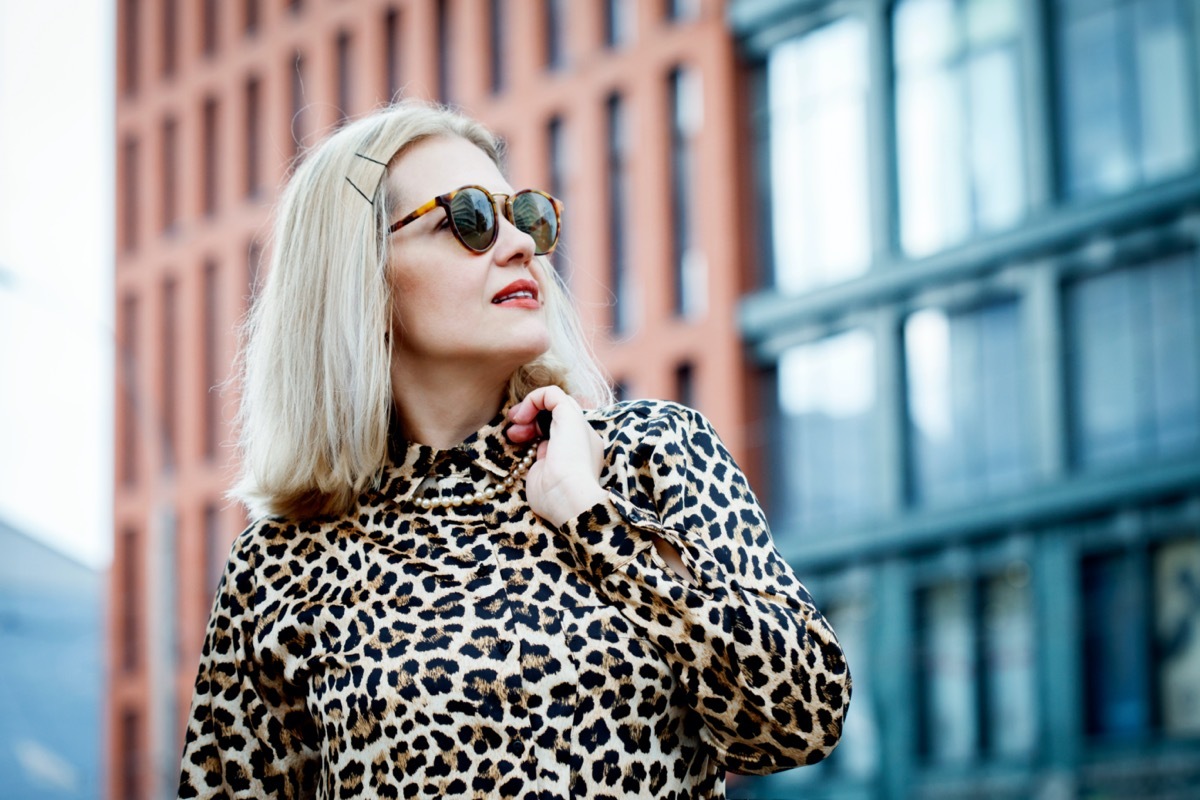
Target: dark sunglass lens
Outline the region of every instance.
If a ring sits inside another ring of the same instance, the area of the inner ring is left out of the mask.
[[[542,255],[548,253],[554,246],[558,237],[558,219],[552,202],[544,195],[530,190],[516,194],[513,201],[513,220],[515,227],[531,236],[535,245],[535,254]]]
[[[468,188],[457,192],[451,201],[451,222],[464,244],[475,252],[482,252],[488,249],[494,241],[496,230],[496,222],[494,208],[490,197],[478,189]]]

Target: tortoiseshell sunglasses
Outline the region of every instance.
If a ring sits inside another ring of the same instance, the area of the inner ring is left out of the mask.
[[[445,208],[451,231],[461,244],[474,253],[484,253],[495,244],[499,231],[497,198],[504,198],[503,215],[519,230],[533,238],[536,256],[552,253],[558,241],[563,203],[548,194],[535,189],[526,189],[511,195],[490,193],[483,187],[468,185],[434,198],[391,226],[388,232],[392,233],[438,207]]]

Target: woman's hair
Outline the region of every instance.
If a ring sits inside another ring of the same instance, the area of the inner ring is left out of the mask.
[[[284,189],[276,210],[270,262],[264,287],[244,326],[238,373],[243,388],[238,420],[242,476],[231,494],[255,513],[299,518],[347,512],[359,494],[380,477],[386,457],[392,413],[390,323],[393,312],[386,272],[390,244],[386,235],[394,200],[384,188],[387,168],[417,142],[436,136],[458,136],[476,145],[500,167],[500,143],[483,125],[447,108],[416,101],[402,101],[347,124],[307,154]],[[536,387],[556,384],[588,406],[611,403],[612,393],[583,335],[579,319],[556,270],[539,256],[544,277],[542,289],[549,330],[549,350],[514,373],[508,385],[508,399],[514,402]]]

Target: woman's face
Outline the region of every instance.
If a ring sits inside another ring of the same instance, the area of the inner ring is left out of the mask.
[[[405,372],[463,366],[506,375],[543,353],[550,346],[542,289],[546,280],[533,256],[533,239],[517,230],[501,213],[498,218],[500,228],[496,243],[484,253],[469,252],[456,238],[448,226],[445,209],[438,207],[391,234],[388,273],[392,295],[392,329],[394,358]],[[413,146],[394,164],[386,179],[394,202],[391,223],[397,221],[431,199],[465,185],[478,185],[493,193],[507,194],[514,191],[488,156],[472,143],[458,137],[446,136],[424,140]],[[533,299],[519,290],[533,291]]]

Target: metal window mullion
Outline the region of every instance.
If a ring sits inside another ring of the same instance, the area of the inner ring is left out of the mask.
[[[915,592],[912,565],[901,558],[892,558],[882,563],[873,576],[874,594],[878,611],[869,650],[872,661],[870,671],[875,683],[873,695],[876,705],[880,733],[879,796],[888,800],[898,800],[909,797],[917,755],[916,746],[918,735],[917,714],[913,714],[912,701],[918,677],[914,667],[917,654]]]
[[[1055,63],[1050,43],[1049,11],[1044,0],[1021,0],[1020,29],[1017,45],[1021,68],[1019,79],[1023,98],[1021,105],[1025,153],[1027,216],[1054,205],[1056,198],[1056,163],[1063,150],[1056,145],[1061,134],[1056,127],[1053,107]]]
[[[988,720],[989,704],[987,698],[987,682],[990,677],[988,665],[986,640],[987,628],[984,617],[987,601],[986,594],[988,576],[986,572],[980,572],[977,567],[975,573],[967,577],[968,591],[968,602],[970,610],[971,639],[973,644],[974,669],[972,686],[975,704],[975,748],[974,757],[975,763],[985,763],[993,748],[988,728]]]
[[[1127,94],[1127,107],[1122,109],[1119,118],[1125,123],[1123,127],[1129,149],[1130,160],[1135,170],[1135,177],[1130,188],[1135,188],[1147,182],[1144,165],[1142,126],[1142,100],[1138,86],[1139,68],[1136,56],[1137,43],[1134,16],[1133,2],[1123,2],[1117,6],[1119,40],[1116,44],[1116,53],[1120,66],[1118,75],[1124,78],[1122,84]]]
[[[893,262],[893,254],[899,251],[899,201],[897,132],[893,56],[892,16],[890,0],[869,0],[863,11],[867,26],[868,48],[867,142],[869,222],[871,239],[871,270]]]
[[[1043,262],[1032,266],[1023,292],[1021,324],[1023,335],[1022,347],[1030,367],[1027,398],[1036,435],[1032,439],[1033,470],[1038,482],[1048,484],[1063,476],[1068,469],[1067,382],[1065,373],[1064,320],[1060,295],[1062,285],[1053,263]]]
[[[1072,545],[1065,530],[1048,531],[1036,550],[1033,583],[1035,610],[1036,674],[1038,721],[1037,750],[1048,778],[1073,779],[1080,756],[1083,727],[1083,671],[1081,639],[1080,565],[1078,548]]]
[[[875,420],[876,440],[879,448],[876,460],[877,473],[875,483],[879,506],[878,511],[883,518],[895,516],[903,512],[908,495],[905,478],[909,461],[906,448],[912,446],[912,437],[908,435],[904,350],[902,344],[901,314],[897,306],[891,305],[880,309],[874,315],[872,329],[876,356],[874,365],[877,390]]]
[[[1194,3],[1183,3],[1181,7],[1183,16],[1183,26],[1188,35],[1185,36],[1190,50],[1192,70],[1191,77],[1191,108],[1193,123],[1193,152],[1194,158],[1200,154],[1200,119],[1200,11]]]

